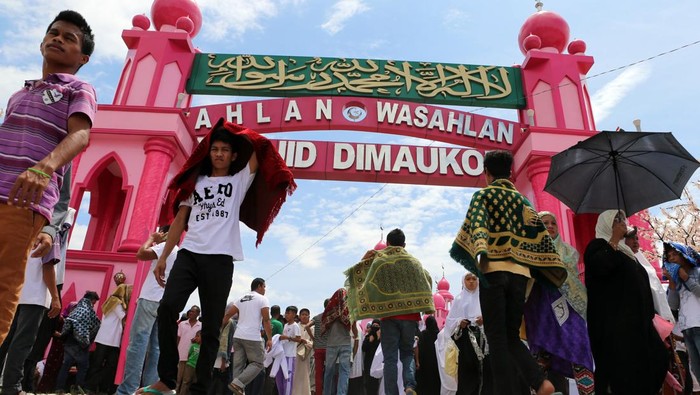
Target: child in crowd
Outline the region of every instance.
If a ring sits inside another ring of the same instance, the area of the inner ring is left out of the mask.
[[[287,363],[288,376],[285,379],[283,370],[278,371],[276,378],[276,382],[279,395],[291,395],[296,359],[297,344],[304,342],[301,338],[301,329],[298,323],[296,323],[296,318],[298,310],[296,306],[288,306],[285,311],[285,323],[282,334],[279,339],[282,343]]]
[[[196,381],[196,367],[199,356],[201,343],[201,330],[199,330],[191,340],[191,345],[188,354],[188,359],[184,368],[183,381],[179,394],[184,395],[188,394],[190,385]]]

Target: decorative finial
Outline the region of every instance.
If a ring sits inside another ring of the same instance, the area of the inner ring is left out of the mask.
[[[641,132],[642,131],[641,126],[641,121],[640,119],[636,119],[632,121],[633,125],[634,125],[637,132]]]
[[[445,275],[444,268],[444,263],[441,264],[442,270],[442,276],[444,279]]]
[[[543,5],[544,4],[540,1],[536,1],[535,5],[536,9],[538,12],[542,11]]]

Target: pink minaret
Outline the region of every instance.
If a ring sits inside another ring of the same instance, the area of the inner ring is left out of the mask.
[[[106,300],[112,289],[109,279],[114,272],[123,271],[134,287],[125,325],[129,329],[143,280],[150,274],[150,262],[137,262],[134,254],[156,226],[168,182],[181,167],[197,143],[194,133],[188,130],[183,109],[190,105],[190,97],[184,90],[197,50],[191,41],[202,27],[202,14],[193,0],[154,0],[151,10],[151,19],[144,15],[136,15],[132,20],[132,28],[123,31],[122,36],[128,51],[112,104],[99,106],[88,147],[73,163],[74,184],[72,192],[71,207],[78,207],[87,191],[90,195],[90,219],[83,250],[70,250],[67,261],[68,276],[64,289],[73,288],[72,294],[82,295],[86,288],[96,289],[90,278],[104,278],[101,293],[102,300]],[[121,378],[125,353],[122,353],[117,378]],[[129,331],[125,331],[122,350],[126,350]],[[152,19],[155,30],[150,30]]]
[[[537,2],[537,12],[526,20],[521,28],[518,38],[520,49],[526,57],[521,66],[524,90],[526,95],[527,107],[519,111],[519,118],[526,136],[514,154],[516,184],[521,191],[528,196],[539,211],[544,210],[550,211],[557,215],[561,236],[580,250],[591,240],[596,216],[588,215],[577,215],[544,190],[551,162],[551,156],[594,134],[595,126],[585,76],[594,63],[593,58],[585,55],[586,45],[582,40],[569,41],[569,27],[564,18],[554,12],[542,10],[542,3]],[[581,262],[579,269],[583,270]]]
[[[441,330],[444,326],[446,318],[451,308],[454,297],[450,292],[450,284],[443,274],[443,276],[441,280],[437,282],[437,291],[434,295],[434,300],[436,311],[434,315],[437,321],[439,327]]]

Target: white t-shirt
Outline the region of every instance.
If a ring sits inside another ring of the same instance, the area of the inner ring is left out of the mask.
[[[285,324],[283,331],[283,335],[290,338],[294,338],[301,335],[301,331],[300,326],[295,322]],[[290,340],[284,339],[282,343],[285,355],[285,357],[296,357],[296,352],[298,343]]]
[[[239,316],[237,326],[233,337],[245,340],[258,341],[262,340],[260,332],[262,318],[261,309],[271,307],[266,296],[260,294],[255,291],[251,291],[239,299],[234,301],[234,305],[239,309]]]
[[[142,286],[140,293],[139,298],[151,301],[158,302],[162,299],[164,288],[158,284],[153,273],[152,273],[157,263],[158,259],[152,261],[147,277]],[[166,260],[165,276],[166,280],[175,261],[179,247],[175,245],[171,253]],[[150,247],[159,259],[165,246],[165,242]]]
[[[254,178],[254,174],[250,174],[250,168],[247,164],[244,169],[232,176],[211,177],[205,176],[199,176],[196,183],[195,190],[189,198],[179,204],[192,207],[188,222],[188,229],[181,247],[195,253],[204,254],[220,254],[232,256],[233,260],[240,261],[244,258],[241,243],[239,219],[240,206]]]
[[[196,333],[202,329],[202,323],[198,320],[193,326],[189,324],[189,320],[183,320],[178,326],[178,333],[179,341],[178,345],[179,361],[187,361],[190,347],[192,343],[191,340],[195,337]]]
[[[47,308],[50,306],[51,300],[50,293],[43,279],[43,268],[42,259],[29,257],[26,265],[24,285],[19,300],[19,304],[43,306]]]
[[[121,304],[117,304],[114,309],[107,314],[103,316],[101,324],[95,339],[95,342],[105,345],[115,347],[120,347],[123,330],[122,321],[126,313]]]
[[[685,285],[677,285],[680,299],[680,304],[678,323],[678,325],[682,331],[690,328],[700,327],[700,297],[696,296],[693,292],[687,289]],[[700,271],[698,268],[693,268],[689,274],[691,275],[696,274],[693,276],[696,280],[699,276],[692,271]]]

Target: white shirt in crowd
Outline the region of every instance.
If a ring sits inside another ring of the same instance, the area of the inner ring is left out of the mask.
[[[260,327],[261,329],[262,318],[261,309],[270,307],[269,300],[264,296],[255,291],[251,291],[233,303],[239,309],[239,315],[236,330],[234,334],[235,338],[254,341],[262,341]]]
[[[187,361],[188,357],[189,349],[192,343],[191,341],[195,336],[197,332],[201,330],[202,326],[201,322],[199,320],[193,325],[190,324],[189,320],[183,320],[178,326],[178,334],[179,340],[178,345],[179,361]]]
[[[152,274],[157,262],[160,257],[165,246],[165,242],[162,242],[151,247],[151,250],[156,254],[157,258],[153,260],[150,266],[149,273],[146,277],[146,279],[143,284],[138,298],[155,302],[159,302],[162,298],[164,290],[157,282],[154,275]],[[166,259],[165,277],[166,281],[176,258],[179,248],[176,244],[172,250],[171,254]]]
[[[284,325],[283,331],[283,335],[289,338],[296,338],[297,336],[301,336],[301,328],[296,322],[292,322]],[[285,357],[296,357],[297,347],[298,343],[294,341],[284,339],[282,343],[284,349]]]

